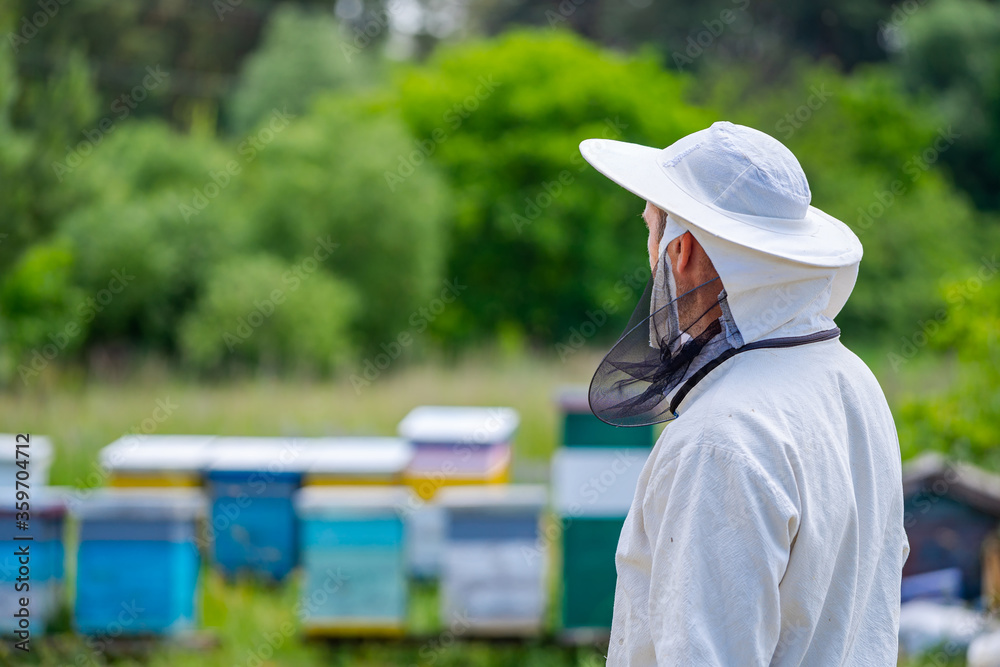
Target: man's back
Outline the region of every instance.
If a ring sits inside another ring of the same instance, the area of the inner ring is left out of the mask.
[[[680,418],[667,425],[644,470],[617,549],[618,583],[608,664],[660,665],[890,665],[896,662],[900,573],[909,549],[904,532],[899,452],[893,420],[875,378],[857,357],[835,340],[787,348],[751,350],[734,356],[704,378],[680,407]]]

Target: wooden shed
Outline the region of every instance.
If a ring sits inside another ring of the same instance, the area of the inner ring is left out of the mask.
[[[975,601],[982,593],[984,540],[994,534],[1000,524],[1000,477],[968,464],[950,461],[936,453],[927,453],[905,464],[903,468],[904,524],[911,550],[903,569],[903,601],[924,595],[944,597],[952,596]],[[935,579],[930,573],[939,573],[938,582],[954,582],[944,586],[957,590],[935,591],[922,583]]]

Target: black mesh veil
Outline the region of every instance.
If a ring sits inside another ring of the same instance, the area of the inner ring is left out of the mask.
[[[591,382],[588,399],[593,413],[604,422],[617,426],[640,426],[670,421],[676,417],[671,408],[671,399],[682,385],[701,369],[724,353],[742,346],[743,340],[731,316],[723,287],[718,278],[707,281],[675,297],[672,272],[667,254],[663,253],[654,274],[650,279],[622,335],[600,364]]]

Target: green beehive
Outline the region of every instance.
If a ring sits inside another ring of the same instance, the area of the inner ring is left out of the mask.
[[[653,426],[629,427],[615,427],[601,421],[590,410],[586,388],[575,387],[562,390],[557,398],[563,417],[562,442],[564,446],[571,447],[597,446],[604,447],[653,447]]]
[[[562,627],[567,634],[586,632],[607,633],[611,627],[616,579],[615,553],[624,518],[578,518],[562,518],[563,542],[562,581]]]

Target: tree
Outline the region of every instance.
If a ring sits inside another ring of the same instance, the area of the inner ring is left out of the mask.
[[[591,335],[616,336],[648,277],[648,261],[644,259],[644,227],[639,217],[643,203],[590,168],[579,155],[578,143],[585,138],[602,137],[664,146],[711,123],[711,114],[684,101],[688,79],[662,70],[653,56],[627,57],[604,51],[564,31],[513,32],[493,40],[441,48],[425,65],[403,69],[398,81],[398,105],[416,140],[386,175],[385,196],[393,196],[393,186],[424,161],[440,165],[453,185],[457,212],[449,250],[447,274],[468,285],[467,293],[437,318],[433,328],[442,340],[467,343],[500,336],[544,342],[564,340],[585,322]]]

